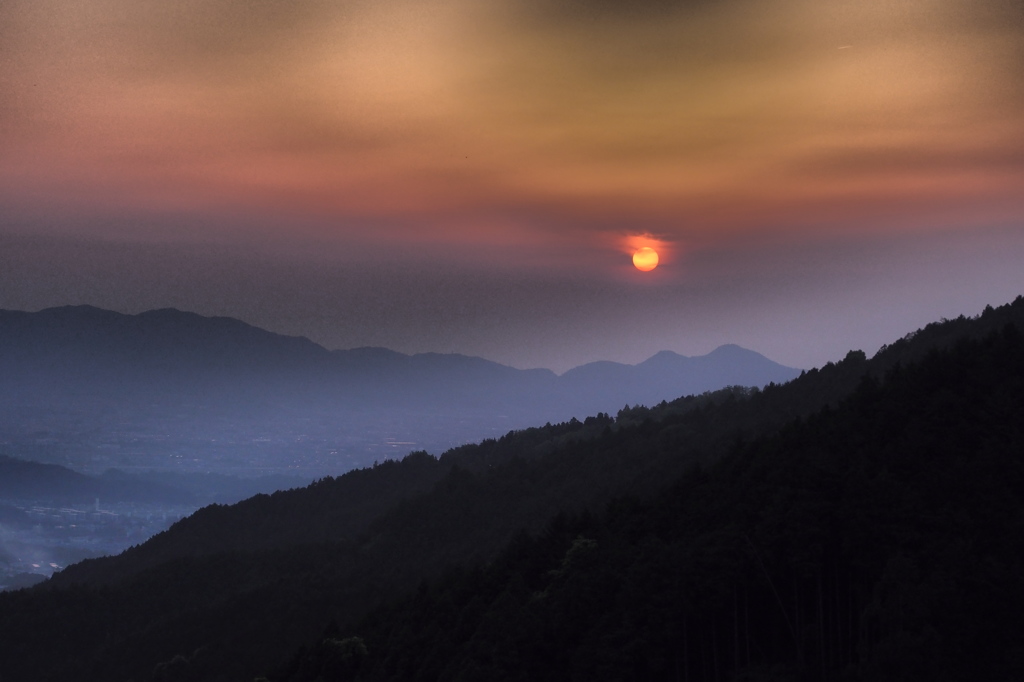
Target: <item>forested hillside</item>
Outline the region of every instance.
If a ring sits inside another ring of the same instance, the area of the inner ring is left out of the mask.
[[[380,608],[344,631],[332,627],[316,645],[299,653],[271,679],[290,682],[321,680],[756,680],[805,679],[912,680],[1019,679],[1024,670],[1024,581],[1024,419],[1024,338],[1015,326],[1001,333],[927,356],[919,365],[890,371],[882,382],[867,378],[843,405],[787,425],[779,434],[734,446],[726,457],[707,467],[696,467],[654,499],[621,498],[599,514],[559,515],[537,537],[519,536],[489,565],[454,568],[394,605]]]
[[[975,318],[936,323],[868,358],[857,352],[787,384],[758,391],[739,388],[522,431],[447,452],[439,460],[422,453],[292,491],[200,511],[154,539],[115,558],[82,563],[35,590],[0,595],[0,680],[250,680],[259,673],[277,679],[731,679],[740,673],[750,679],[963,679],[970,664],[984,678],[1009,679],[1022,670],[1021,629],[1007,619],[1024,605],[1020,589],[1024,434],[1018,416],[1024,397],[1024,298]]]

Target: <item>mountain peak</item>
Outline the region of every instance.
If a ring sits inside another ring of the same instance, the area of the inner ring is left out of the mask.
[[[656,353],[645,361],[643,362],[649,362],[653,360],[664,360],[669,359],[673,360],[688,357],[669,350],[663,350]]]
[[[721,345],[716,348],[705,356],[703,357],[718,356],[746,356],[755,355],[761,357],[765,357],[758,353],[735,344],[730,343]]]

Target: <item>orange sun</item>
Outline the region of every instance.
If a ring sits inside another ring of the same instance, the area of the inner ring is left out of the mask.
[[[634,266],[639,270],[646,272],[655,269],[659,263],[659,257],[657,252],[653,249],[649,247],[643,247],[635,251],[632,258]]]

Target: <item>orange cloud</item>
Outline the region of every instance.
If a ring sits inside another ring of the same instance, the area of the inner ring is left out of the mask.
[[[252,3],[235,0],[189,0],[173,4],[129,1],[16,0],[0,6],[0,39],[12,65],[0,74],[0,178],[8,193],[0,201],[43,205],[50,201],[139,209],[264,210],[336,219],[337,232],[388,223],[381,238],[424,233],[445,241],[536,245],[559,232],[619,240],[620,225],[650,225],[667,263],[677,243],[702,244],[744,233],[791,229],[855,229],[942,220],[949,215],[1021,217],[1020,185],[1024,184],[1024,83],[1019,8],[1011,1],[926,0],[823,3],[807,0],[741,0],[676,8],[664,3],[559,3],[480,1]],[[636,236],[607,247],[627,250]]]

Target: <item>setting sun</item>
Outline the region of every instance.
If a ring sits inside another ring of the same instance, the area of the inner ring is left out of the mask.
[[[657,252],[653,249],[649,247],[642,247],[633,253],[633,264],[639,270],[646,272],[655,269],[659,263],[659,257]]]

